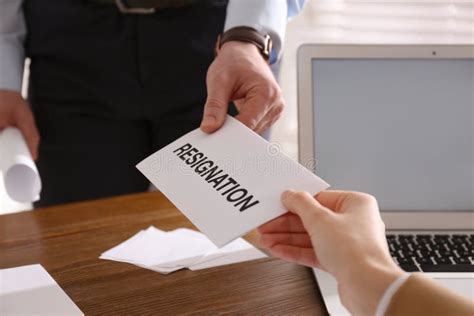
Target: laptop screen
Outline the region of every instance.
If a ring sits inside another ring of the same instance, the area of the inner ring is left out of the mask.
[[[474,61],[470,59],[313,59],[312,64],[316,172],[335,189],[348,189],[372,193],[378,200],[382,211],[474,211]]]

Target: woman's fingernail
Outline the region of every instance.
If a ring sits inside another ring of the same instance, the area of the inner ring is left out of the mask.
[[[285,200],[291,196],[291,194],[295,191],[291,190],[287,190],[283,192],[281,196],[282,200]]]

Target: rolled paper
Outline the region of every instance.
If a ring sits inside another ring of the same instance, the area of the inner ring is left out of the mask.
[[[25,140],[19,129],[12,127],[8,127],[0,132],[0,170],[3,175],[4,186],[7,194],[12,200],[23,203],[29,203],[39,200],[41,189],[41,179]]]

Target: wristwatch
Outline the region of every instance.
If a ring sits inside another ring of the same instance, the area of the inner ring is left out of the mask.
[[[266,61],[269,62],[272,48],[272,42],[271,38],[268,34],[264,35],[259,32],[253,28],[242,26],[238,26],[230,29],[218,36],[216,47],[216,55],[224,43],[231,41],[237,41],[250,43],[255,45],[258,49]]]

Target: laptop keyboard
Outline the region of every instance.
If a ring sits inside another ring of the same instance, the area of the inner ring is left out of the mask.
[[[406,271],[411,272],[419,271],[428,272],[474,272],[474,234],[388,234],[387,239],[391,255],[397,264]]]

